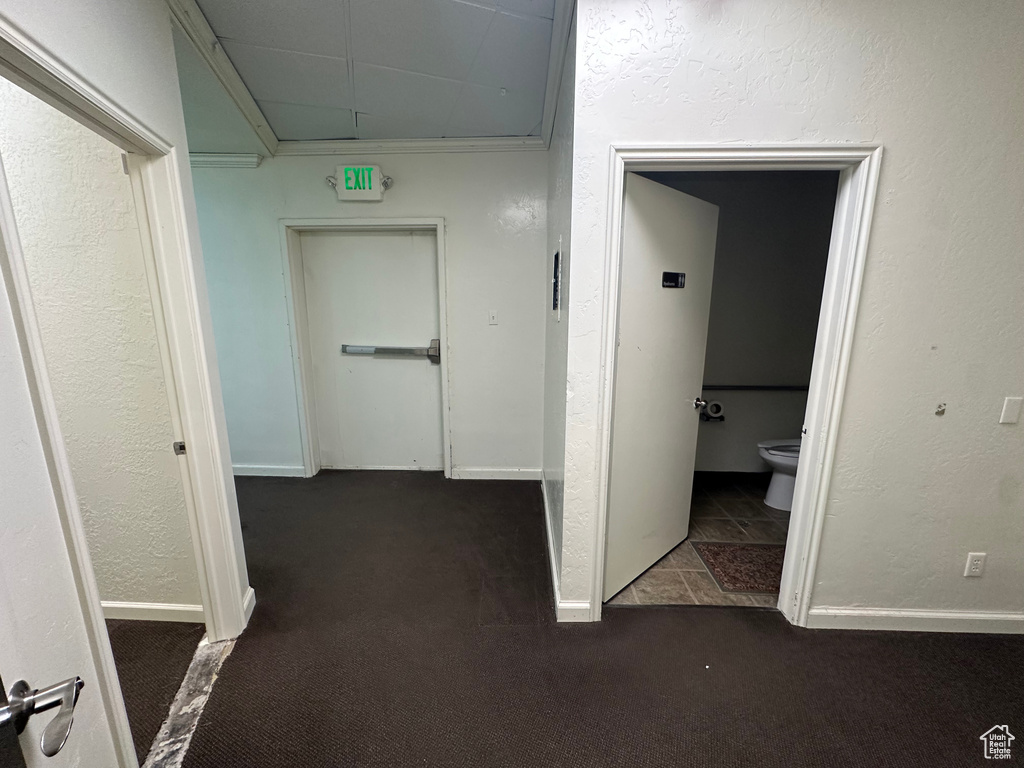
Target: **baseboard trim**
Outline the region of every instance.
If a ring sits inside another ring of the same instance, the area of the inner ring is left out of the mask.
[[[256,596],[253,588],[249,585],[243,599],[243,609],[244,619],[243,624],[247,625],[255,607],[256,601]]]
[[[551,581],[554,600],[556,621],[560,623],[565,622],[589,622],[593,620],[591,613],[591,605],[589,601],[570,601],[562,600],[560,594],[560,575],[557,569],[555,553],[553,543],[553,533],[551,527],[550,508],[546,484],[541,476],[541,482],[548,558],[551,574]]]
[[[807,628],[951,632],[1024,634],[1024,613],[1006,612],[948,611],[919,609],[893,609],[850,607],[822,607],[810,608],[807,621]]]
[[[481,467],[454,467],[452,471],[452,479],[489,479],[512,480],[542,480],[542,470],[538,468],[503,468]]]
[[[276,465],[233,464],[233,474],[236,476],[267,476],[290,477],[305,477],[305,470],[304,466]]]
[[[205,623],[205,613],[202,605],[180,604],[144,603],[112,601],[101,601],[105,619],[117,619],[199,623]]]

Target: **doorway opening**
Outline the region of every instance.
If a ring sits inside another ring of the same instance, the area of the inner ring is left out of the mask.
[[[282,220],[282,243],[286,261],[286,300],[291,321],[292,347],[305,475],[310,477],[325,469],[424,470],[452,475],[449,405],[444,220],[440,219]]]
[[[687,172],[720,173],[719,182],[730,183],[727,174],[760,171],[830,171],[834,194],[820,202],[833,212],[800,435],[769,435],[755,442],[759,457],[794,476],[777,482],[769,500],[792,498],[776,605],[793,624],[806,624],[841,410],[881,154],[878,146],[784,146],[776,147],[613,147],[602,344],[605,364],[602,375],[598,453],[598,507],[594,552],[592,620],[600,619],[602,605],[690,536],[690,506],[698,498],[696,520],[729,520],[728,526],[697,522],[698,538],[725,538],[717,529],[727,529],[748,539],[717,544],[773,544],[752,538],[780,539],[784,512],[762,503],[729,513],[709,490],[716,484],[710,476],[698,475],[697,495],[692,494],[700,425],[723,426],[715,418],[729,413],[721,400],[725,391],[742,412],[741,399],[759,390],[734,389],[745,383],[704,380],[719,218],[718,206],[645,177],[653,173],[672,173],[681,186]],[[711,573],[740,561],[733,547],[692,549],[687,567],[705,575],[720,595],[728,574]],[[766,472],[759,481],[741,476],[717,480],[738,502],[769,498]],[[731,570],[753,577],[779,565],[761,552]],[[763,398],[767,393],[799,399],[803,384],[786,382],[773,389],[759,382]],[[771,597],[752,600],[749,577],[746,584],[731,580],[747,604],[772,603]],[[709,429],[703,452],[713,457],[716,440]],[[685,550],[669,560],[682,573]],[[692,602],[698,602],[692,586],[683,579]],[[721,510],[717,519],[708,510]]]
[[[190,474],[174,447],[183,437],[180,409],[138,167],[111,142],[6,79],[0,78],[0,155],[22,256],[21,265],[32,296],[35,322],[66,458],[100,596],[105,628],[113,653],[137,758],[143,762],[205,631],[206,610],[194,537],[195,500]]]
[[[682,429],[671,428],[667,439],[684,441],[681,471],[693,474],[686,538],[609,599],[611,605],[721,605],[773,607],[777,605],[803,426],[839,180],[839,171],[650,172],[626,177],[627,215],[624,232],[623,291],[620,306],[620,367],[644,353],[621,346],[659,332],[636,323],[630,302],[639,301],[642,313],[665,312],[666,319],[690,311],[683,304],[704,301],[705,270],[693,263],[682,291],[635,283],[632,271],[644,267],[631,262],[645,257],[630,251],[638,236],[630,227],[647,226],[642,215],[631,216],[631,196],[645,193],[632,188],[643,180],[663,187],[645,190],[672,205],[691,206],[688,197],[718,208],[715,244],[689,257],[712,261],[708,308],[705,345],[678,359],[660,353],[651,361],[658,376],[672,378],[673,365],[686,366],[680,373],[688,385],[698,357],[703,357],[700,390],[691,409],[681,408]],[[611,557],[633,557],[632,568],[641,561],[610,538]],[[628,376],[618,373],[617,399],[630,397]],[[684,495],[687,478],[672,477],[671,490]],[[612,444],[613,485],[617,473],[618,445]],[[682,530],[682,526],[664,531],[667,543]],[[664,307],[650,305],[651,299],[670,302]],[[622,531],[635,527],[635,519],[629,519]],[[614,520],[623,510],[609,510]],[[616,586],[608,582],[605,597]],[[643,397],[653,389],[646,383]],[[633,497],[645,490],[629,490]],[[660,265],[670,271],[675,263]]]

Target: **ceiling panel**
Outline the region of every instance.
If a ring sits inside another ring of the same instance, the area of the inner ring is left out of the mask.
[[[543,111],[555,12],[570,0],[260,0],[197,0],[234,66],[282,140],[352,138],[355,134],[368,139],[537,135]]]
[[[341,0],[240,0],[197,0],[199,6],[213,30],[219,38],[276,48],[343,58],[347,57],[345,26],[345,3]]]
[[[359,112],[357,116],[357,130],[358,138],[375,140],[396,139],[441,138],[444,134],[444,126],[433,124],[420,120],[404,120],[397,118],[377,116]]]
[[[543,91],[546,81],[552,29],[551,22],[543,19],[519,17],[499,13],[492,22],[468,79],[475,83],[534,92]]]
[[[543,92],[540,99],[534,93],[506,89],[504,96],[499,88],[467,83],[460,96],[444,134],[449,137],[516,136],[537,135],[543,111]]]
[[[351,0],[352,49],[351,57],[357,61],[453,79],[466,79],[495,12],[490,9],[451,0]]]
[[[463,86],[462,82],[356,62],[354,66],[355,108],[360,112],[365,112],[379,117],[384,116],[402,119],[409,122],[420,120],[442,126],[446,124]]]
[[[257,101],[260,107],[278,138],[282,140],[318,140],[348,138],[356,138],[354,116],[351,110],[289,104],[265,101]]]
[[[481,4],[491,6],[518,14],[535,16],[548,19],[554,19],[555,0],[476,0]]]
[[[350,107],[353,102],[348,83],[347,60],[313,55],[224,41],[224,49],[239,73],[254,99],[326,107]]]

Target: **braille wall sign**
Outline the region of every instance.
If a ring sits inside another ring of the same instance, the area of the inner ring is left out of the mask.
[[[662,287],[667,288],[683,288],[685,283],[685,273],[677,272],[663,272],[662,283]]]

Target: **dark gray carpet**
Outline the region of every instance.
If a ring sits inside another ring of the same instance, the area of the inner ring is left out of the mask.
[[[186,768],[357,766],[766,766],[920,766],[924,767],[985,765],[979,736],[997,722],[1024,731],[1024,637],[800,630],[769,609],[693,607],[607,609],[600,625],[553,624],[540,492],[537,483],[446,481],[436,474],[331,472],[310,480],[243,478],[238,483],[250,574],[259,599],[252,622],[222,669],[185,761]]]
[[[106,623],[136,751],[140,764],[145,760],[153,740],[167,716],[169,708],[190,664],[197,645],[205,633],[205,625],[187,623],[119,620],[107,620]]]

